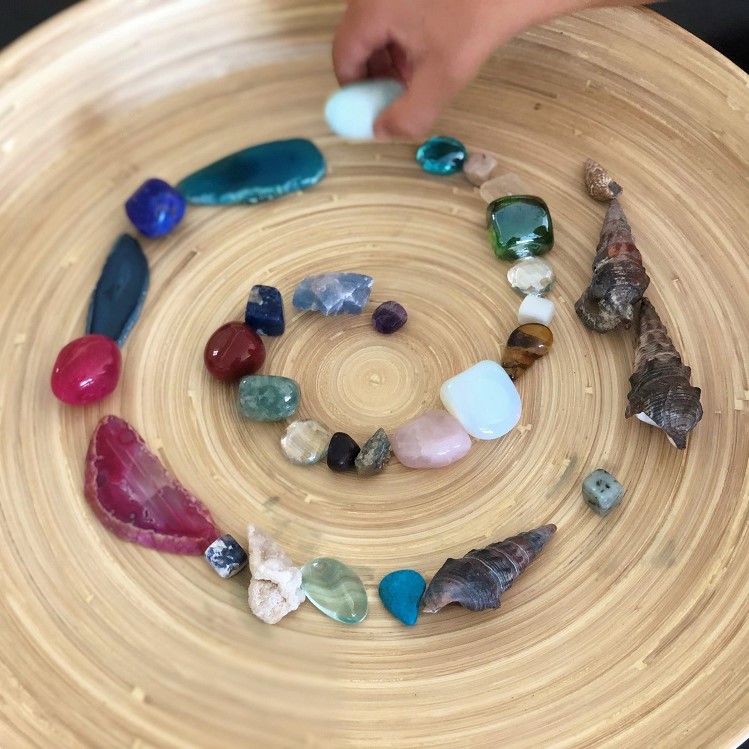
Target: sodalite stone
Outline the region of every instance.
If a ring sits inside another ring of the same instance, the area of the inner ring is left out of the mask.
[[[420,603],[426,588],[426,582],[422,575],[416,571],[407,569],[394,571],[385,576],[380,582],[378,590],[379,596],[385,608],[395,617],[407,626],[415,626],[418,616]]]
[[[184,217],[186,206],[183,196],[168,183],[160,179],[148,179],[126,202],[125,209],[128,217],[136,228],[145,236],[151,238],[157,238],[168,234],[174,230]]]
[[[293,304],[297,309],[309,311],[318,311],[326,316],[348,314],[360,314],[368,302],[373,284],[373,278],[362,274],[347,272],[325,274],[306,278],[297,286],[293,298]]]
[[[621,500],[624,493],[624,488],[611,474],[602,469],[597,469],[585,478],[582,485],[582,492],[585,501],[594,511],[603,516],[607,515]]]
[[[267,422],[278,421],[291,417],[298,409],[301,396],[299,386],[294,380],[285,377],[270,375],[250,375],[241,379],[239,387],[238,408],[243,417],[257,421]]]
[[[227,534],[215,540],[205,551],[204,556],[217,574],[224,579],[231,578],[247,566],[248,562],[247,554],[239,543],[231,535]]]
[[[503,260],[515,260],[525,257],[542,255],[550,251],[554,244],[553,224],[547,204],[539,197],[522,195],[502,197],[489,204],[487,211],[487,223],[490,241],[497,257]]]
[[[490,440],[503,436],[516,426],[521,417],[521,401],[517,389],[508,375],[498,363],[491,361],[482,361],[444,383],[440,392],[442,402],[447,411],[455,417],[469,434],[477,439]]]
[[[114,339],[121,348],[138,319],[146,297],[149,285],[149,270],[147,260],[137,240],[124,233],[115,243],[107,258],[91,299],[86,326],[86,334],[99,334]]]
[[[325,175],[326,167],[324,157],[314,143],[305,139],[293,139],[257,145],[233,154],[203,168],[182,180],[176,187],[190,204],[213,205],[253,204],[278,198],[289,193],[305,189],[317,184]]]
[[[435,136],[421,145],[417,152],[417,161],[426,172],[437,175],[446,175],[453,174],[462,170],[468,155],[467,149],[459,140],[446,136]]]
[[[273,286],[256,285],[252,287],[246,307],[245,316],[245,323],[259,335],[268,336],[281,336],[285,331],[285,325],[283,299],[279,290]]]
[[[305,565],[302,569],[302,587],[308,599],[322,612],[337,621],[348,624],[357,624],[366,617],[368,610],[368,600],[366,590],[361,580],[351,568],[337,560],[329,558],[318,558]]]

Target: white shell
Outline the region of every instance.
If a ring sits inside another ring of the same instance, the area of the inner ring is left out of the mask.
[[[637,414],[636,417],[641,421],[654,427],[659,428],[658,426],[646,413],[642,412]]]
[[[555,311],[555,304],[550,300],[534,295],[528,295],[523,300],[518,311],[518,321],[520,325],[531,323],[537,323],[542,324],[548,327],[554,317]]]
[[[400,83],[391,79],[370,79],[345,86],[329,97],[325,109],[325,118],[331,130],[341,137],[354,140],[370,140],[374,138],[374,123],[380,113],[406,90]]]

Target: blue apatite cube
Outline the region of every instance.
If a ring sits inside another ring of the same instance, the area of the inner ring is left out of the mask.
[[[260,285],[254,285],[251,290],[245,313],[245,323],[259,335],[268,336],[281,336],[285,330],[284,310],[282,296],[279,290],[275,287]]]
[[[596,469],[583,481],[582,490],[584,499],[591,508],[599,514],[605,516],[620,502],[624,492],[623,486],[609,473],[602,469]]]
[[[175,229],[184,217],[186,206],[185,200],[179,192],[165,181],[158,179],[149,179],[127,200],[125,208],[127,215],[136,228],[146,237],[155,238],[166,235]]]
[[[231,535],[227,534],[219,538],[210,545],[204,553],[205,558],[211,565],[216,573],[223,578],[228,578],[232,577],[242,570],[248,563],[248,558],[244,549]]]

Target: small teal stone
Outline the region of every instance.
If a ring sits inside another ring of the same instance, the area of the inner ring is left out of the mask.
[[[293,297],[293,305],[298,309],[308,311],[320,311],[324,316],[350,314],[360,314],[368,302],[373,284],[373,278],[362,274],[347,272],[338,272],[305,278],[297,287]]]
[[[269,422],[282,420],[290,417],[297,411],[300,401],[300,387],[294,380],[285,377],[270,375],[250,375],[241,379],[239,387],[238,408],[243,417],[256,421]]]
[[[466,147],[459,140],[446,136],[435,136],[424,143],[417,151],[417,161],[426,172],[438,175],[447,175],[456,173],[462,170],[468,154]]]
[[[421,574],[413,570],[397,570],[386,575],[380,582],[378,592],[383,605],[390,613],[407,626],[415,626],[418,616],[420,603],[426,588],[426,582]]]
[[[314,143],[304,138],[272,142],[251,147],[231,155],[203,168],[182,180],[176,187],[190,204],[215,205],[253,204],[278,198],[284,195],[311,187],[320,181],[326,173],[325,159]]]
[[[108,256],[90,302],[86,327],[86,334],[98,334],[114,339],[121,348],[139,318],[149,286],[149,269],[147,260],[138,241],[124,233],[116,242]]]

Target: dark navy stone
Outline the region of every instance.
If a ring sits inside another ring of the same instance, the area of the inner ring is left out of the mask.
[[[197,171],[180,182],[178,188],[189,203],[207,205],[226,205],[246,203],[252,204],[270,200],[313,186],[325,176],[326,166],[323,155],[311,141],[304,139],[271,142],[251,147],[226,157]]]
[[[171,232],[180,223],[184,216],[187,204],[181,194],[165,181],[158,179],[149,179],[130,197],[125,206],[126,213],[133,224],[144,236],[151,238],[161,237]]]
[[[392,334],[401,328],[406,324],[408,317],[407,312],[403,306],[397,302],[393,301],[387,301],[378,306],[374,312],[372,317],[374,326],[377,331],[383,334]]]
[[[219,538],[210,545],[204,553],[205,558],[211,565],[216,573],[223,578],[228,578],[232,577],[242,570],[248,563],[247,554],[241,546],[232,536],[227,534]]]
[[[149,285],[149,270],[147,260],[138,241],[125,233],[115,243],[105,263],[90,302],[86,327],[86,334],[99,334],[114,339],[121,348],[140,316]]]
[[[251,290],[245,313],[245,323],[259,335],[268,336],[281,336],[285,330],[283,299],[279,290],[275,287],[260,285],[254,285]]]
[[[354,468],[356,459],[360,452],[360,448],[356,442],[347,434],[340,432],[336,432],[332,437],[328,450],[327,461],[328,467],[332,470],[338,472],[344,472]]]
[[[426,588],[426,582],[421,574],[413,570],[399,570],[390,573],[384,577],[380,583],[378,590],[381,601],[387,610],[395,617],[408,626],[415,626],[418,616],[420,603]]]

